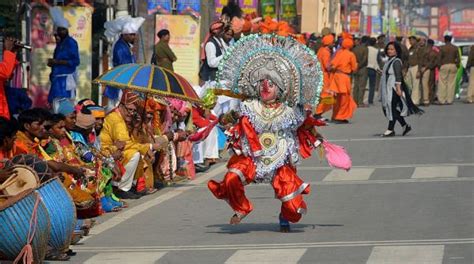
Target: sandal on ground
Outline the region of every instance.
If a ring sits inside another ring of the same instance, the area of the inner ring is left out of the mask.
[[[118,212],[123,209],[118,206],[114,206],[105,196],[101,198],[100,197],[100,201],[102,205],[102,209],[107,213],[116,212]]]
[[[45,260],[52,261],[66,261],[70,260],[70,256],[69,256],[65,253],[53,252],[46,254]]]
[[[122,208],[128,208],[128,203],[127,203],[116,196],[112,193],[110,196],[110,199],[115,203],[118,205],[118,203],[122,204],[119,206]]]
[[[159,189],[151,188],[147,188],[146,193],[148,195],[156,193],[158,190]]]
[[[121,210],[121,207],[117,206],[114,206],[105,196],[101,198],[101,202],[102,208],[104,211],[108,213],[113,212],[117,212]]]
[[[73,256],[77,255],[77,252],[76,252],[71,249],[68,250],[64,253],[67,254],[69,256]]]
[[[81,240],[84,235],[84,231],[80,230],[78,231],[74,231],[71,241],[71,245],[75,245]]]

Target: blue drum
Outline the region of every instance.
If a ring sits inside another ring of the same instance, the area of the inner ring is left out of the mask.
[[[37,194],[32,188],[9,198],[5,201],[0,203],[0,259],[13,260],[19,255],[23,248],[29,242],[29,232],[32,237],[31,244],[33,252],[33,259],[34,263],[41,263],[44,259],[47,251],[47,247],[51,228],[48,213],[45,206]],[[35,210],[36,210],[36,221],[31,222],[33,227],[30,231],[30,221]],[[38,198],[39,202],[36,207],[35,206]]]
[[[50,239],[48,243],[50,247],[51,247],[59,252],[64,252],[69,248],[77,219],[76,216],[76,209],[72,199],[68,192],[58,178],[54,178],[45,182],[38,187],[36,191],[41,197],[48,212],[51,224]]]

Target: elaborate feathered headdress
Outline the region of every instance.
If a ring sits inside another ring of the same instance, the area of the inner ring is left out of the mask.
[[[219,66],[217,78],[219,83],[224,83],[232,92],[252,98],[258,98],[258,93],[257,84],[264,79],[272,80],[278,86],[281,91],[281,96],[280,100],[291,106],[302,105],[310,105],[315,106],[318,104],[323,82],[321,67],[317,58],[312,50],[301,44],[291,37],[284,37],[273,34],[254,34],[242,38],[227,50]]]

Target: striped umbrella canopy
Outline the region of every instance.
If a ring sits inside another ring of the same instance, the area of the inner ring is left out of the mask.
[[[122,89],[128,89],[150,94],[166,97],[172,97],[187,101],[201,103],[201,100],[194,90],[191,84],[183,77],[166,69],[154,65],[146,64],[124,64],[114,68],[98,77],[92,82],[100,84]]]

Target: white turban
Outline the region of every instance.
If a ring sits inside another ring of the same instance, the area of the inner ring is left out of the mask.
[[[452,37],[453,35],[453,33],[451,31],[447,30],[446,30],[443,35],[444,36],[448,36]]]
[[[105,31],[104,35],[108,38],[114,38],[118,36],[120,34],[126,34],[137,33],[142,24],[144,23],[145,19],[141,17],[132,18],[131,16],[124,16],[116,19],[112,21],[109,21],[104,24]]]
[[[122,30],[122,34],[130,34],[137,33],[142,24],[144,23],[145,19],[141,17],[138,17],[134,18],[130,18],[130,20],[123,26]]]
[[[69,20],[65,19],[62,9],[59,7],[56,6],[54,7],[49,8],[50,14],[51,17],[55,26],[56,27],[69,28],[70,26]]]

